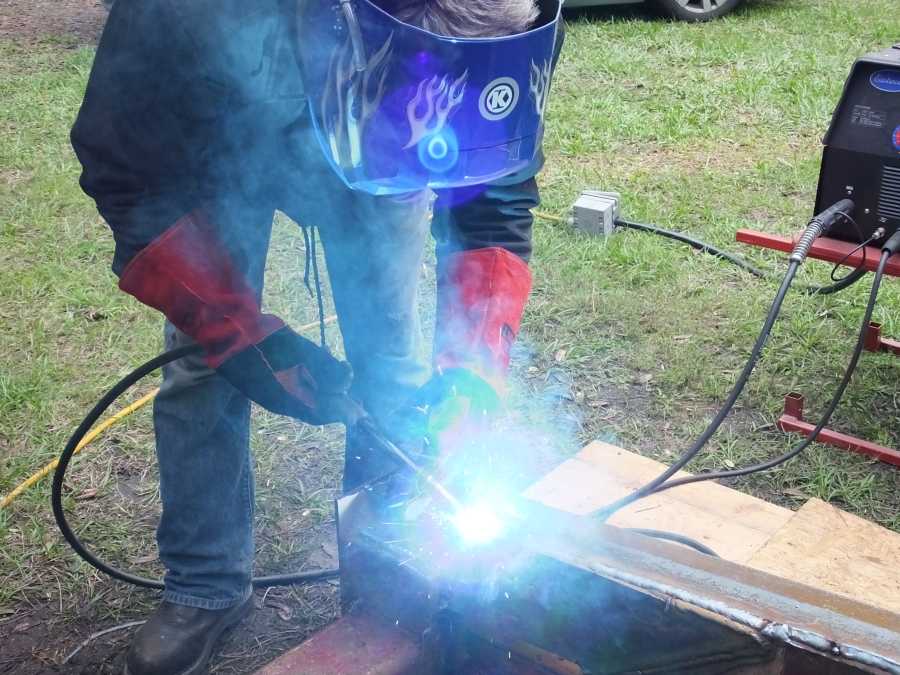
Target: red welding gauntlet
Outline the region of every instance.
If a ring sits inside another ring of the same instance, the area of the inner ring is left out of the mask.
[[[531,286],[531,275],[527,265],[521,258],[503,248],[491,247],[453,254],[439,266],[434,360],[436,375],[420,391],[419,402],[430,406],[428,434],[439,446],[438,451],[443,457],[467,442],[467,436],[475,436],[481,421],[497,409],[504,391],[511,349],[519,330],[521,319]]]
[[[434,362],[437,369],[445,371],[455,368],[467,368],[497,387],[503,388],[509,364],[510,350],[518,333],[524,309],[531,287],[531,273],[526,263],[513,253],[498,247],[492,247],[456,253],[443,262],[439,271]]]
[[[250,399],[272,412],[291,416],[312,424],[324,424],[347,420],[354,407],[347,394],[352,377],[349,365],[334,358],[324,349],[297,334],[275,316],[262,313],[253,290],[235,269],[227,252],[215,236],[215,230],[199,211],[185,216],[143,250],[128,264],[120,279],[119,287],[143,303],[162,311],[175,326],[198,342],[205,349],[207,363]]]

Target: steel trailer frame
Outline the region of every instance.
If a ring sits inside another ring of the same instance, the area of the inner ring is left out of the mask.
[[[861,267],[871,272],[876,271],[881,255],[880,249],[872,245],[860,250],[854,243],[823,237],[814,242],[808,257],[854,268]],[[867,440],[826,428],[819,433],[817,442],[864,455],[895,466],[900,466],[900,450],[889,448]],[[784,411],[777,424],[782,431],[800,433],[807,436],[815,429],[815,425],[803,420],[804,397],[800,394],[792,392],[785,397]],[[800,235],[786,236],[743,229],[736,232],[736,241],[748,245],[791,253]],[[873,322],[869,325],[864,349],[871,352],[885,352],[900,356],[900,341],[892,340],[882,336],[882,325]],[[888,261],[885,271],[886,276],[900,277],[900,255]]]

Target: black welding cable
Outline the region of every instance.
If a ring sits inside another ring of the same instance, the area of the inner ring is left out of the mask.
[[[861,228],[855,219],[848,213],[840,213],[843,217],[853,225],[859,239],[862,243],[858,245],[833,266],[831,273],[832,284],[825,286],[812,286],[804,288],[804,292],[810,295],[829,295],[842,291],[856,283],[868,273],[865,267],[867,247],[884,236],[886,232],[884,228],[879,228],[868,238],[864,240]],[[859,267],[855,268],[845,276],[838,278],[836,273],[844,263],[860,250],[862,251],[862,260]]]
[[[856,283],[868,273],[867,269],[863,267],[857,267],[845,276],[839,279],[835,283],[825,286],[810,286],[803,289],[804,292],[809,295],[829,295],[837,293],[848,288]]]
[[[732,409],[747,383],[763,351],[782,306],[783,302],[800,266],[798,261],[791,261],[752,350],[751,354],[724,404],[701,435],[681,457],[652,481],[593,514],[605,520],[620,509],[652,493],[692,460],[702,449],[719,428]]]
[[[770,275],[739,257],[731,253],[683,233],[648,224],[619,219],[615,221],[616,225],[623,228],[650,233],[684,243],[699,251],[705,252],[729,262],[759,278],[765,278]]]
[[[201,348],[196,345],[189,345],[162,354],[149,361],[127,375],[105,394],[84,419],[70,438],[58,461],[58,465],[54,474],[51,495],[52,510],[59,529],[73,550],[85,561],[100,571],[114,578],[136,586],[153,589],[164,589],[164,584],[160,581],[148,579],[121,570],[99,558],[87,548],[75,533],[66,518],[62,498],[65,474],[76,448],[82,439],[117,398],[143,378],[163,366],[186,356],[200,352]],[[335,578],[340,573],[336,568],[301,573],[256,577],[252,579],[254,588],[303,584]]]
[[[816,426],[810,434],[787,453],[762,463],[738,469],[705,473],[678,479],[663,484],[654,489],[652,493],[657,493],[680,486],[704,481],[738,477],[765,471],[785,463],[802,453],[812,444],[827,425],[838,406],[851,380],[865,346],[865,342],[886,265],[892,254],[892,250],[883,250],[880,262],[876,271],[865,313],[861,324],[858,338],[850,361],[829,405]],[[900,235],[896,239],[900,247]]]
[[[627,495],[597,511],[593,515],[605,520],[618,510],[651,494],[691,461],[697,455],[716,432],[731,411],[747,383],[763,351],[787,293],[801,265],[807,257],[812,246],[818,237],[822,236],[843,214],[852,212],[855,206],[852,200],[846,199],[834,204],[812,218],[797,242],[789,259],[789,266],[774,300],[749,358],[724,404],[701,435],[681,457],[654,479]]]
[[[770,278],[771,274],[755,266],[736,255],[719,248],[713,245],[680,232],[665,229],[656,225],[641,223],[620,219],[614,224],[624,228],[654,234],[687,244],[693,248],[710,254],[732,263],[759,278]],[[824,286],[807,286],[803,288],[803,292],[809,295],[829,295],[837,293],[853,285],[867,274],[867,270],[863,267],[856,268],[844,277],[836,280],[834,274],[841,263],[837,263],[832,271],[832,276],[834,283]],[[563,222],[562,218],[542,213],[535,213],[538,217]],[[877,238],[873,237],[860,246],[866,246]]]
[[[732,263],[759,278],[770,278],[770,274],[734,254],[728,252],[713,245],[680,232],[665,229],[658,226],[624,220],[617,220],[616,225],[625,228],[654,234],[687,244],[697,250],[705,252]],[[832,273],[833,284],[825,286],[809,286],[803,288],[803,292],[810,295],[829,295],[837,293],[853,285],[867,274],[867,270],[862,267],[853,269],[846,277],[834,279],[834,269]],[[860,245],[860,249],[876,239],[873,238]],[[840,267],[840,262],[834,268]]]
[[[670,532],[651,529],[639,528],[626,528],[627,531],[643,535],[652,538],[674,542],[693,549],[703,554],[719,558],[718,554],[713,550],[702,543],[686,536]]]

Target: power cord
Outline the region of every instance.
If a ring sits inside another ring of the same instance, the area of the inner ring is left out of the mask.
[[[615,226],[656,235],[686,244],[696,250],[708,253],[730,263],[758,278],[766,279],[772,276],[771,272],[761,269],[737,255],[682,232],[666,229],[659,226],[616,218],[613,222]],[[801,290],[808,295],[830,295],[845,290],[863,278],[869,272],[864,268],[866,247],[885,235],[882,227],[873,236],[866,240],[833,267],[831,277],[834,283],[824,286],[806,286]],[[836,272],[857,250],[864,250],[863,263],[841,278],[836,278]],[[541,211],[534,211],[534,216],[551,222],[565,223],[567,219]],[[855,220],[847,213],[840,214],[847,219],[856,227],[859,239],[863,239],[861,231]]]
[[[614,222],[620,227],[653,234],[686,244],[697,250],[707,253],[731,263],[758,278],[767,278],[771,275],[766,272],[737,256],[724,250],[683,233],[666,229],[653,225],[619,219]]]

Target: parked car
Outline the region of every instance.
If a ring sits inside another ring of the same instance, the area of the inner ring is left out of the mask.
[[[653,3],[668,14],[678,19],[688,21],[704,21],[719,17],[729,12],[739,5],[743,0],[646,0]],[[570,8],[607,5],[636,4],[646,1],[644,0],[565,0],[565,7]]]

